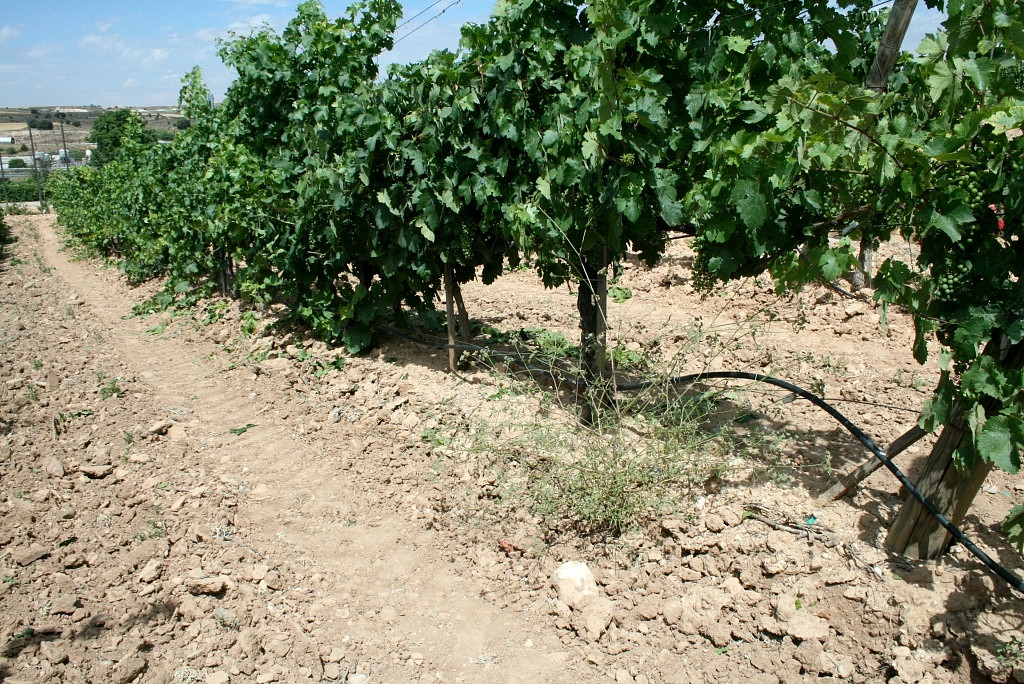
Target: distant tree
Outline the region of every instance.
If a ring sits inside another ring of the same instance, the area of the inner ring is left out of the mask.
[[[27,144],[22,143],[19,149],[19,151],[23,152],[28,151],[29,148],[28,148]]]
[[[81,126],[81,122],[76,120],[71,121],[71,125],[75,127],[79,127]]]
[[[40,113],[39,112],[38,108],[31,108],[30,111],[30,113],[34,115],[38,115]]]
[[[27,164],[24,159],[20,158],[15,158],[10,160],[8,164],[8,168],[15,169],[20,169],[27,168]]]
[[[47,119],[40,119],[30,119],[28,123],[29,126],[38,130],[53,130],[54,127],[53,122]]]
[[[115,158],[128,140],[133,140],[138,143],[152,142],[155,138],[151,131],[143,131],[144,123],[140,115],[130,109],[120,109],[105,112],[98,117],[94,123],[92,131],[87,139],[88,142],[96,143],[97,147],[92,157],[92,163],[97,166],[102,166]]]
[[[179,130],[184,130],[188,129],[191,125],[190,119],[186,118],[178,118],[175,123],[175,127]]]

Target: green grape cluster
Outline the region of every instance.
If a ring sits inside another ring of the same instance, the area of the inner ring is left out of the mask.
[[[971,273],[972,267],[968,260],[944,264],[944,270],[934,277],[935,289],[934,298],[939,301],[948,302],[955,300],[965,291],[972,281]]]
[[[985,174],[974,168],[968,170],[964,168],[958,168],[956,173],[950,180],[950,185],[966,202],[970,207],[978,207],[983,206],[986,186],[983,182],[988,180]]]

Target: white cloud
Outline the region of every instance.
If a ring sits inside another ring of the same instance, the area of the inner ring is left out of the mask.
[[[127,78],[122,84],[122,88],[130,88],[136,86],[139,82],[134,78]]]
[[[117,21],[116,19],[108,19],[95,22],[95,26],[97,30],[101,33],[105,33],[107,32],[116,25]]]
[[[20,36],[22,31],[12,26],[5,25],[0,28],[0,44],[3,44]]]
[[[272,26],[274,22],[272,16],[266,13],[262,13],[249,18],[232,22],[228,25],[228,29],[236,32],[244,30],[247,31],[254,29],[258,29],[268,25]]]
[[[53,45],[38,45],[34,46],[24,53],[24,57],[27,61],[34,62],[38,62],[56,55],[58,52],[57,48]]]

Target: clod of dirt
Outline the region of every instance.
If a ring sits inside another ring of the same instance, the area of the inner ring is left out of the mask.
[[[551,577],[552,585],[556,588],[559,600],[574,609],[581,605],[585,600],[597,595],[598,591],[595,578],[591,570],[585,563],[578,561],[568,561],[559,566],[553,573]]]

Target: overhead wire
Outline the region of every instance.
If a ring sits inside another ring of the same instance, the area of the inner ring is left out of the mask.
[[[402,28],[424,14],[431,9],[445,1],[443,0],[435,0],[435,1],[408,19],[398,24],[395,28],[396,31]]]
[[[463,0],[455,0],[446,6],[439,12],[429,19],[420,24],[395,40],[393,45],[396,45],[444,14],[450,9],[456,5],[460,4]]]

